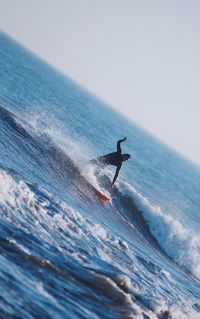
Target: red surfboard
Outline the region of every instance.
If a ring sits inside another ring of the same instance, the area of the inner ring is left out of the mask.
[[[102,192],[98,190],[93,186],[92,187],[93,189],[95,194],[99,197],[98,198],[104,201],[108,201],[111,199],[106,195],[102,193]]]

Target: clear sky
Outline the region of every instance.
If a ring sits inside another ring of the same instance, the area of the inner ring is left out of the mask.
[[[113,107],[190,159],[200,165],[200,148],[199,144],[200,128],[200,0],[194,0],[61,0],[0,0],[0,25],[1,29],[96,95],[107,102]]]

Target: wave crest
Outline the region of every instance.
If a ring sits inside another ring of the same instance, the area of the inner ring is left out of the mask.
[[[183,268],[191,273],[200,280],[200,236],[192,231],[187,225],[184,225],[183,222],[177,219],[171,214],[163,212],[160,207],[151,203],[148,199],[143,196],[132,186],[126,182],[121,182],[118,188],[119,192],[125,197],[133,200],[134,203],[140,211],[142,215],[147,223],[151,234],[155,237],[159,244],[165,252],[171,258]]]

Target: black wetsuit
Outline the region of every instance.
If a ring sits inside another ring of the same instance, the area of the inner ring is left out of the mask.
[[[95,164],[96,165],[100,168],[102,168],[108,165],[112,165],[117,167],[115,175],[113,179],[112,185],[113,185],[117,178],[122,165],[123,160],[123,156],[121,152],[121,148],[120,144],[125,141],[122,139],[117,141],[117,152],[110,153],[99,157],[90,161],[91,164]]]

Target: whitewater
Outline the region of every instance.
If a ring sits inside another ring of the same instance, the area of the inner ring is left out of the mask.
[[[136,125],[117,113],[113,109],[2,33],[0,33],[0,253],[0,318],[26,318],[115,319],[120,318],[131,319],[195,319],[200,317],[200,169]],[[91,159],[116,150],[116,141],[126,135],[129,141],[122,144],[123,153],[131,153],[131,159],[123,164],[111,195],[107,190],[116,170],[108,166],[97,179],[92,168],[88,163]],[[96,195],[90,185],[101,188],[110,198],[110,202],[102,202]]]

